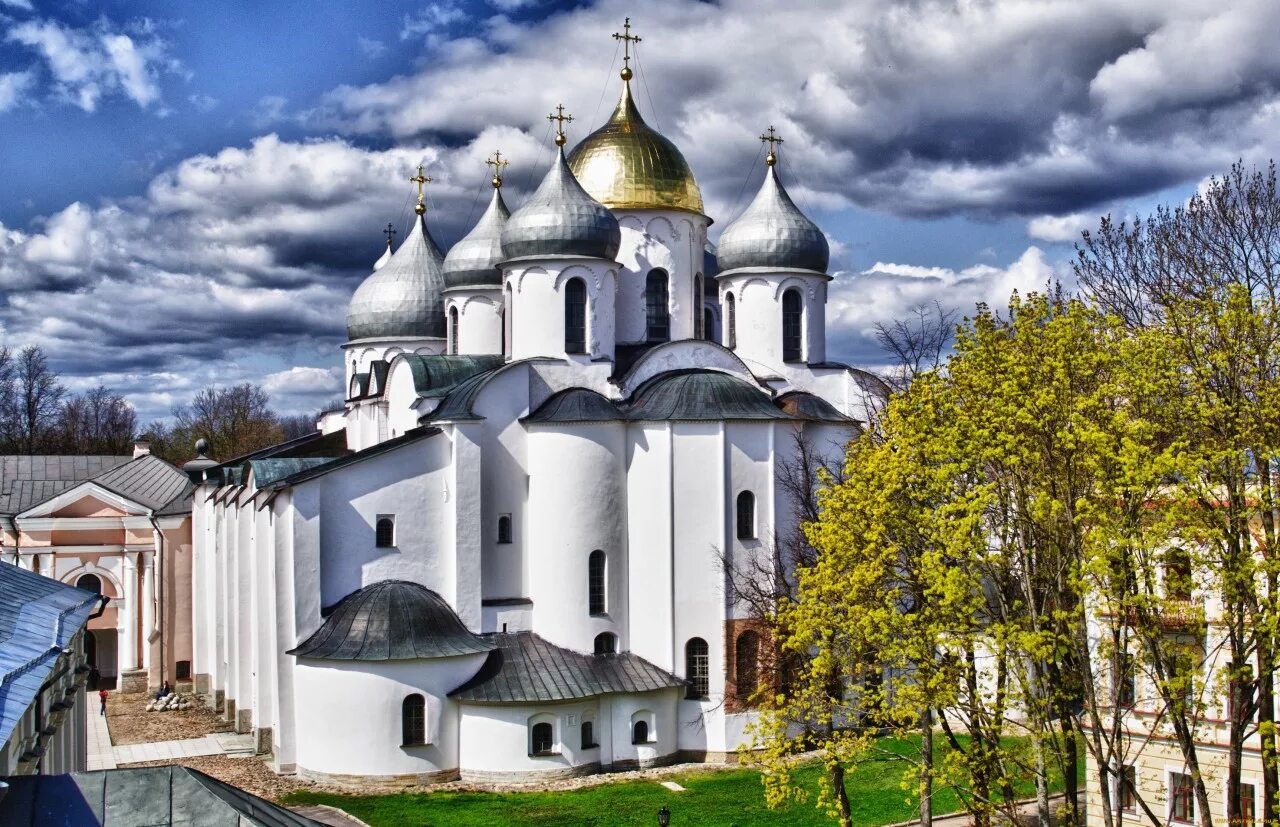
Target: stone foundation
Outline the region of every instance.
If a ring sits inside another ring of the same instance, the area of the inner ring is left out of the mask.
[[[252,709],[237,709],[235,719],[235,731],[239,734],[246,734],[252,731]]]
[[[725,765],[738,764],[742,753],[738,752],[682,750],[677,753],[676,763],[699,763]]]
[[[225,701],[225,694],[224,690],[216,690],[212,697],[212,707],[214,711],[220,714],[224,711]]]
[[[677,752],[664,756],[659,756],[652,759],[641,760],[637,759],[627,759],[616,761],[607,767],[607,771],[616,772],[627,771],[665,766],[679,762],[681,754]]]
[[[465,782],[488,784],[535,784],[596,774],[602,771],[600,762],[593,762],[584,765],[541,770],[511,771],[466,770],[460,774],[460,779]]]
[[[147,682],[148,678],[147,671],[143,669],[134,669],[120,672],[120,680],[119,691],[125,693],[141,693],[147,691]]]
[[[272,753],[273,745],[273,733],[271,727],[261,727],[254,730],[254,750],[256,755],[266,755]]]
[[[234,699],[225,699],[222,704],[221,717],[223,721],[234,723],[236,720],[236,703]]]
[[[430,773],[394,775],[388,776],[339,774],[324,773],[297,767],[296,772],[300,778],[326,784],[345,787],[360,788],[368,785],[403,786],[411,786],[440,783],[459,780],[459,772],[455,770],[444,770]]]
[[[208,673],[199,673],[194,676],[194,691],[198,694],[208,694],[210,683],[210,677]]]

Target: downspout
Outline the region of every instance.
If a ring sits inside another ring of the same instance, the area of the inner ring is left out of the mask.
[[[7,522],[8,520],[10,530],[13,534],[15,541],[13,556],[13,564],[16,566],[20,565],[20,554],[19,550],[20,544],[20,540],[14,515],[5,515]]]
[[[165,539],[153,509],[148,516],[159,541],[156,564],[158,587],[157,591],[159,620],[157,624],[159,637],[159,686],[163,688],[166,664],[165,655],[165,637],[167,625],[165,614],[165,581],[167,574],[167,566],[163,564],[165,544]]]

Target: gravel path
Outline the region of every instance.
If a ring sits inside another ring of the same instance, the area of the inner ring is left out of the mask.
[[[202,706],[193,707],[185,710],[174,710],[159,712],[146,712],[145,706],[154,696],[143,693],[121,693],[113,692],[109,694],[106,717],[112,743],[118,746],[163,741],[196,738],[216,732],[231,731],[232,727],[229,722],[220,721],[216,713]]]

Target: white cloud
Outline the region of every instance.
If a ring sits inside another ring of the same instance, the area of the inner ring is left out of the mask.
[[[384,55],[387,51],[387,47],[385,43],[380,40],[364,37],[366,36],[357,36],[357,46],[367,59],[376,59]]]
[[[444,31],[451,24],[467,18],[466,12],[451,0],[446,0],[442,2],[437,2],[423,8],[415,14],[404,16],[400,36],[403,41]]]
[[[340,366],[327,369],[315,367],[295,367],[269,374],[262,381],[263,388],[271,395],[290,394],[307,394],[338,395],[342,392],[343,370]]]
[[[30,0],[0,0],[0,5],[6,6],[26,11],[32,11],[33,7]]]
[[[205,93],[196,93],[188,96],[188,102],[197,110],[204,113],[210,112],[219,105],[219,100]]]
[[[1032,218],[1027,225],[1027,235],[1034,239],[1049,242],[1071,242],[1079,240],[1082,232],[1096,227],[1099,221],[1099,216],[1091,213],[1078,212],[1064,215],[1045,215]]]
[[[0,112],[4,112],[22,102],[24,94],[30,89],[34,82],[34,74],[29,71],[0,74]]]

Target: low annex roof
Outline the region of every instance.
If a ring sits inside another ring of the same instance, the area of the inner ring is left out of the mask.
[[[400,580],[386,580],[369,585],[346,596],[334,607],[321,627],[304,642],[286,653],[301,657],[332,660],[380,661],[448,657],[489,652],[495,648],[493,643],[469,631],[446,601],[437,593],[419,584]]]
[[[506,359],[500,355],[465,355],[443,354],[428,355],[410,354],[401,357],[410,369],[417,395],[421,398],[437,398],[447,394],[460,383],[476,375],[502,366]]]
[[[857,424],[857,421],[843,414],[827,401],[812,393],[803,391],[790,391],[779,396],[777,401],[782,410],[793,417],[804,420],[848,424]]]
[[[475,676],[448,694],[457,700],[481,703],[537,703],[581,699],[610,694],[639,693],[684,686],[684,680],[631,653],[588,655],[554,645],[531,631],[485,635],[498,646]]]
[[[645,421],[701,421],[791,419],[789,415],[778,408],[763,391],[740,378],[718,371],[702,369],[685,369],[660,374],[644,382],[635,392],[625,409],[629,419]]]
[[[170,827],[249,827],[319,827],[319,823],[191,768],[169,765],[55,775],[16,776],[5,780],[10,789],[0,801],[0,823],[17,827],[34,827],[50,824],[103,827],[131,827],[141,824]]]
[[[104,601],[100,595],[73,587],[8,563],[0,563],[0,745],[8,740],[18,722],[33,702],[40,687],[48,677],[61,652],[86,623],[89,617]]]
[[[614,403],[592,389],[574,387],[559,391],[551,396],[523,421],[533,423],[561,423],[625,421],[627,417]]]
[[[80,456],[0,456],[0,515],[14,515],[22,512],[61,493],[71,487],[131,461],[132,456],[102,455]]]

